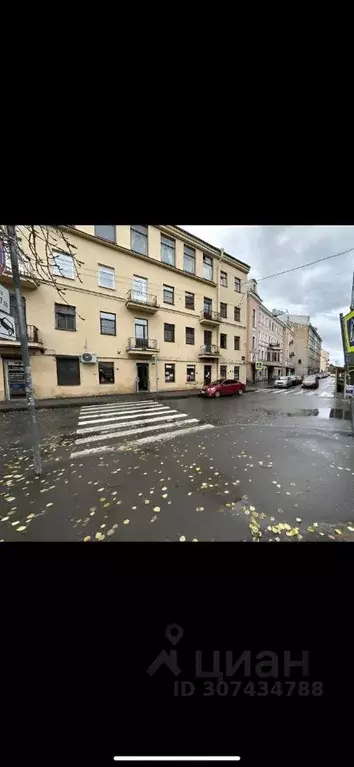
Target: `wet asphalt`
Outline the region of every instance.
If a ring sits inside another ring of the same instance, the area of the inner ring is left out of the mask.
[[[324,379],[311,397],[297,388],[278,395],[270,391],[249,393],[241,397],[214,399],[191,398],[171,401],[171,407],[215,426],[213,430],[179,437],[169,442],[74,460],[70,459],[79,412],[76,408],[38,411],[44,472],[40,478],[34,478],[26,412],[0,414],[1,445],[0,452],[0,541],[7,541],[214,541],[294,542],[303,541],[354,540],[354,440],[342,401],[318,396],[329,389],[329,379]]]

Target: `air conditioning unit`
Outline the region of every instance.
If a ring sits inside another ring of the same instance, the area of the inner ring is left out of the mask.
[[[97,361],[97,355],[86,352],[80,356],[80,362],[88,364],[89,363],[96,363]]]

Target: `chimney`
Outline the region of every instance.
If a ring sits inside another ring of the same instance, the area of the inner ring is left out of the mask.
[[[247,286],[247,290],[250,291],[254,292],[257,296],[258,295],[257,282],[255,279],[250,279],[248,282]]]

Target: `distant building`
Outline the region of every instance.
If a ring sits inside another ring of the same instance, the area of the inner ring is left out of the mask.
[[[273,381],[277,376],[294,373],[294,360],[295,354],[293,349],[294,339],[294,333],[289,323],[279,318],[277,310],[272,311],[265,307],[259,295],[256,280],[250,279],[246,285],[248,310],[247,321],[247,337],[248,341],[247,354],[247,380],[252,382],[263,381]]]
[[[321,368],[321,356],[322,340],[316,328],[310,323],[310,316],[306,315],[293,315],[288,313],[281,315],[281,319],[287,319],[294,332],[295,372],[298,375],[306,375],[320,372]]]
[[[321,349],[321,355],[320,368],[321,372],[328,372],[329,360],[329,352],[324,350],[325,349]]]

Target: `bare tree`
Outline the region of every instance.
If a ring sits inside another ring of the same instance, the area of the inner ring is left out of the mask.
[[[55,256],[60,253],[72,256],[76,278],[81,282],[80,268],[84,263],[77,258],[76,252],[77,248],[70,240],[70,230],[62,225],[16,225],[17,252],[20,274],[30,277],[37,285],[44,284],[52,286],[66,303],[65,288],[57,282],[60,275],[54,274],[54,265],[60,270],[60,266],[56,262]],[[0,225],[0,238],[4,243],[8,264],[10,269],[10,262],[9,249],[6,226]]]

